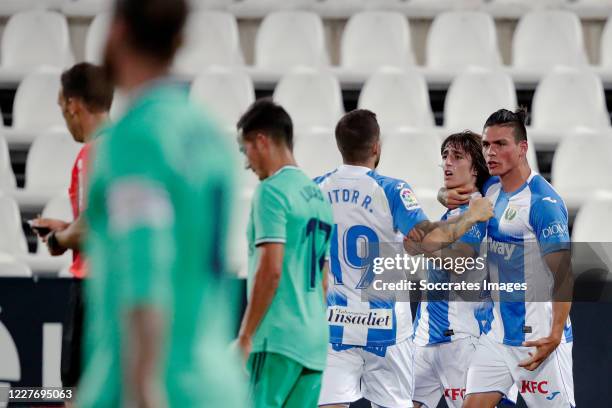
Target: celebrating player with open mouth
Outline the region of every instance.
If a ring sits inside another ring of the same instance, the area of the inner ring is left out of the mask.
[[[468,366],[475,349],[475,345],[481,332],[481,326],[487,326],[478,321],[483,317],[476,314],[480,311],[478,303],[458,300],[454,301],[449,298],[455,293],[446,293],[441,296],[433,295],[420,303],[417,310],[414,327],[414,342],[416,346],[415,361],[415,391],[413,400],[416,407],[435,408],[443,395],[449,407],[459,408],[463,401]],[[448,136],[443,142],[441,150],[443,165],[445,187],[461,189],[475,197],[480,197],[479,191],[489,176],[482,150],[481,137],[473,132],[466,131]],[[455,243],[444,252],[443,256],[475,257],[479,255],[480,245],[486,234],[486,223],[480,223],[474,226]],[[453,271],[430,268],[427,272],[427,281],[432,282],[447,282],[464,279]],[[467,211],[468,204],[448,211],[443,215],[442,220],[451,219]],[[469,276],[468,280],[482,278],[485,272],[472,269],[462,276],[477,274],[480,276]],[[427,254],[432,257],[441,254]]]
[[[355,110],[345,115],[336,126],[336,138],[344,164],[332,172],[315,179],[332,205],[335,225],[330,252],[330,287],[328,295],[328,319],[330,330],[327,364],[324,374],[319,406],[347,407],[350,403],[363,397],[368,399],[375,406],[404,408],[412,406],[414,373],[413,368],[412,320],[409,302],[397,302],[391,299],[363,301],[362,290],[367,288],[372,277],[371,270],[368,266],[372,259],[372,253],[364,254],[362,242],[368,243],[366,252],[374,251],[379,243],[397,243],[401,249],[404,236],[416,228],[423,237],[420,245],[428,251],[434,251],[457,240],[478,222],[488,220],[492,215],[492,205],[484,198],[473,200],[468,210],[453,222],[432,223],[428,221],[409,185],[402,181],[380,175],[374,171],[380,159],[381,145],[379,127],[374,113],[366,110]],[[356,317],[377,313],[378,319],[360,319]]]

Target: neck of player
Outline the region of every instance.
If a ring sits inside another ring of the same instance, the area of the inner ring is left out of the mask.
[[[279,146],[272,144],[270,153],[266,161],[265,169],[267,174],[266,173],[266,178],[276,173],[277,171],[286,166],[297,166],[295,159],[292,152],[284,146]]]
[[[83,142],[86,143],[90,142],[93,136],[98,129],[105,123],[109,121],[109,116],[105,111],[104,113],[92,114],[82,121],[81,126],[82,126]]]
[[[531,174],[531,170],[526,160],[523,159],[519,165],[513,168],[506,173],[500,176],[501,184],[504,192],[511,193],[515,191],[521,187],[527,180]]]

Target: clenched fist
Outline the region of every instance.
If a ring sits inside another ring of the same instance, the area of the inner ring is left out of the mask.
[[[494,216],[493,206],[489,199],[485,198],[478,198],[471,200],[469,204],[468,213],[471,219],[477,222],[484,222],[488,220]]]

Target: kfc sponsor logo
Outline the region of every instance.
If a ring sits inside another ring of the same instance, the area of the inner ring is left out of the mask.
[[[465,397],[466,389],[464,388],[445,388],[444,394],[446,398],[450,399],[454,401],[461,399],[462,401]]]
[[[540,382],[536,381],[532,381],[522,380],[521,389],[522,394],[528,393],[533,394],[541,394],[548,395],[548,381],[542,381]]]

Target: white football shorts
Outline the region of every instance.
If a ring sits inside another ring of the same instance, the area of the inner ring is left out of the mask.
[[[414,385],[414,369],[413,365],[414,353],[414,344],[409,338],[397,344],[387,347],[386,354],[382,357],[358,347],[336,352],[329,344],[328,348],[327,365],[323,374],[322,387],[319,399],[319,406],[339,404],[346,404],[364,398],[377,405],[387,408],[408,408],[413,407],[412,401]]]
[[[568,408],[575,406],[572,367],[572,343],[561,343],[535,371],[530,371],[518,366],[520,362],[529,359],[529,352],[535,353],[534,347],[510,346],[499,343],[487,336],[481,336],[468,371],[466,394],[490,392],[496,391],[506,395],[514,384],[529,407]]]

